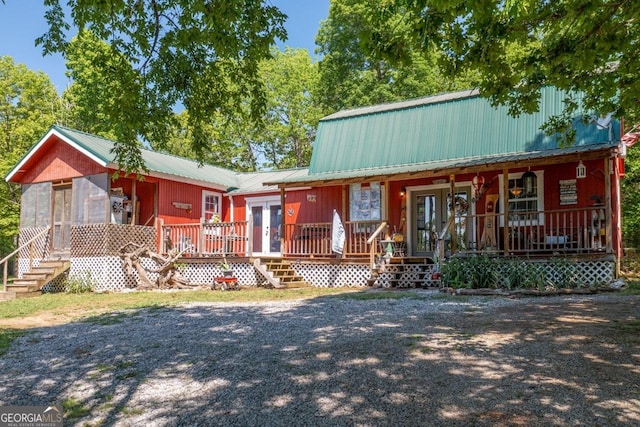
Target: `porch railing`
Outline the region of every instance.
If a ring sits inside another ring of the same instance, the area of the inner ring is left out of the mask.
[[[510,212],[507,224],[504,214],[482,214],[464,217],[455,217],[454,226],[457,241],[456,252],[474,252],[478,251],[507,253],[516,255],[521,254],[578,253],[605,252],[611,250],[611,242],[607,240],[609,225],[606,220],[605,207],[590,207],[540,211]],[[445,244],[449,244],[450,237],[445,237]]]
[[[200,223],[176,224],[162,225],[162,252],[166,253],[172,250],[182,251],[185,256],[225,256],[229,255],[244,256],[250,254],[248,228],[248,224],[245,220],[240,222]]]
[[[8,261],[17,254],[21,251],[28,246],[29,248],[29,269],[33,268],[33,262],[35,258],[34,247],[35,242],[42,237],[49,234],[50,228],[51,227],[47,227],[41,231],[20,246],[1,260],[0,259],[0,263],[3,267],[3,276],[2,280],[3,290],[6,290],[8,279]]]
[[[333,257],[331,245],[331,222],[316,222],[314,223],[286,224],[285,229],[285,238],[284,255],[302,257]],[[375,232],[382,221],[348,221],[343,224],[345,232],[344,256],[355,257],[369,257],[371,244],[378,248],[383,236],[377,234],[373,242],[368,242],[369,237]]]

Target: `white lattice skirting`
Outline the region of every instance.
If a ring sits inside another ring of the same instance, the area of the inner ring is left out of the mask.
[[[44,290],[53,292],[64,291],[64,283],[69,276],[84,279],[88,277],[96,286],[95,291],[122,291],[126,289],[135,288],[138,282],[137,272],[133,271],[131,275],[127,275],[123,267],[122,258],[114,256],[103,256],[99,257],[72,257],[70,272],[57,278],[45,286]],[[329,264],[311,264],[295,263],[293,267],[297,274],[314,286],[325,287],[365,286],[369,275],[368,265],[347,264],[343,265]],[[213,282],[213,278],[223,274],[219,266],[219,261],[205,262],[194,262],[184,261],[180,266],[182,275],[189,279],[191,283],[208,286]],[[265,280],[250,263],[236,263],[230,262],[231,266],[241,286],[256,286],[264,284]],[[159,268],[150,258],[141,258],[142,265],[147,270],[148,278],[154,282],[157,278],[157,273],[148,272]],[[18,264],[21,274],[29,270],[28,260],[21,259]]]
[[[50,291],[62,291],[67,277],[87,278],[89,276],[96,286],[96,291],[120,291],[135,287],[139,279],[135,271],[130,275],[126,274],[120,257],[112,256],[100,257],[72,257],[70,272],[49,283],[44,289]],[[292,264],[293,269],[306,281],[317,287],[353,287],[366,286],[370,275],[368,265],[358,264],[309,263],[297,262]],[[573,263],[568,271],[566,264],[563,271],[557,271],[558,266],[551,262],[537,264],[549,278],[558,277],[569,277],[571,281],[587,285],[598,285],[612,282],[615,277],[615,263],[611,261],[586,261]],[[223,275],[217,262],[184,262],[181,266],[181,274],[195,284],[210,285],[215,277]],[[250,263],[230,263],[241,286],[256,286],[264,284],[264,280]],[[406,283],[396,283],[395,286],[410,286],[412,282],[419,279],[416,272],[406,271]],[[28,259],[19,259],[18,266],[20,276],[29,269]],[[159,268],[151,259],[143,258],[142,265],[149,271]],[[155,281],[158,276],[154,273],[148,272],[149,279]]]
[[[306,281],[317,287],[344,287],[365,286],[370,275],[369,265],[347,264],[323,264],[317,263],[309,264],[298,262],[292,264],[294,271]]]

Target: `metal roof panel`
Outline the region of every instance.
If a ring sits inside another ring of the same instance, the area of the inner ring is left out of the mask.
[[[309,171],[310,175],[343,172],[372,168],[431,162],[501,154],[529,152],[558,148],[558,141],[555,137],[545,135],[539,128],[550,116],[562,113],[567,93],[548,87],[543,89],[539,112],[511,117],[506,106],[493,107],[475,91],[461,92],[416,100],[357,109],[331,115],[320,121],[314,145],[314,151]],[[608,131],[598,129],[594,124],[586,125],[576,119],[574,126],[577,131],[576,146],[605,142],[610,139]]]

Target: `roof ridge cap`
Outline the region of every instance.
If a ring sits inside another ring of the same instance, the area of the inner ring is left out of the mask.
[[[480,96],[479,89],[466,89],[453,92],[444,92],[436,94],[399,101],[393,101],[352,108],[335,112],[320,119],[320,121],[325,121],[349,117],[353,117],[390,111],[394,111],[439,103],[461,99],[476,97]]]

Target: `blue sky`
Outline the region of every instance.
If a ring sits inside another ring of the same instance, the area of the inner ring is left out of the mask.
[[[15,63],[24,64],[30,69],[43,71],[47,74],[59,92],[63,91],[68,83],[65,74],[66,67],[60,55],[43,57],[40,48],[35,46],[35,39],[43,34],[48,29],[43,15],[45,10],[42,0],[5,0],[5,4],[0,3],[0,56],[10,55]],[[321,20],[326,19],[329,8],[329,0],[267,0],[289,16],[286,25],[289,40],[278,45],[309,49],[310,55],[314,56],[315,44],[315,37]]]

